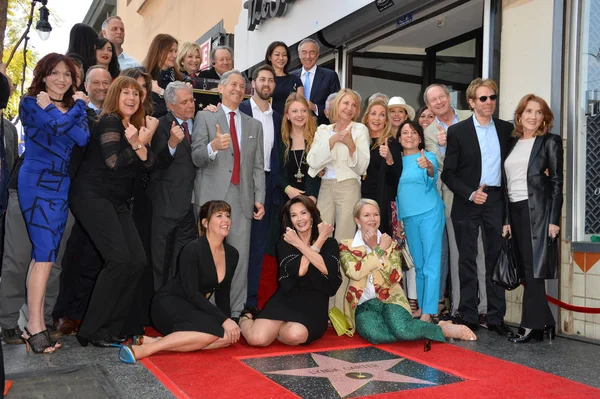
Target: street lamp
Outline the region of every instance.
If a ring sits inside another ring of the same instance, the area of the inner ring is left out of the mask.
[[[48,0],[33,0],[33,5],[36,1],[41,3],[42,5],[39,11],[40,15],[39,21],[36,25],[36,29],[41,40],[47,40],[52,30],[51,24],[49,22],[49,11],[46,6]]]

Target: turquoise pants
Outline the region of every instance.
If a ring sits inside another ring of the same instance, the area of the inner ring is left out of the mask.
[[[440,273],[442,246],[442,235],[445,225],[444,205],[440,200],[437,206],[424,213],[404,218],[404,226],[409,249],[415,264],[418,303],[425,314],[437,314],[440,288]]]
[[[423,339],[429,339],[442,342],[446,342],[441,328],[437,325],[416,319],[413,319],[411,314],[406,309],[399,305],[383,303],[377,299],[372,299],[358,306],[355,312],[355,320],[356,332],[364,339],[374,344],[391,343],[399,341],[407,341]]]

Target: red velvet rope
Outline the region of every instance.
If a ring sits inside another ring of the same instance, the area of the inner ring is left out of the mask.
[[[563,302],[557,299],[547,295],[547,300],[551,303],[559,307],[567,310],[581,313],[596,314],[600,314],[600,308],[594,308],[577,306]]]

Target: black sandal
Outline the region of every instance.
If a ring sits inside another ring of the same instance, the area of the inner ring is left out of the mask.
[[[62,344],[60,342],[56,341],[52,341],[49,331],[47,329],[43,331],[47,336],[53,348],[58,349],[62,348]]]
[[[25,332],[28,336],[27,339],[23,334],[23,339],[25,340],[27,353],[31,350],[35,353],[41,354],[42,353],[53,353],[56,349],[54,345],[50,339],[48,331],[44,330],[38,333],[32,335],[27,328],[24,328]]]
[[[419,311],[418,300],[416,299],[408,299],[411,310],[411,314],[413,318],[414,319],[418,319],[422,313],[417,315],[414,314]]]

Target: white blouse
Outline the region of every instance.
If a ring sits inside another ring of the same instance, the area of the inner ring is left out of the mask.
[[[527,179],[528,164],[535,139],[535,137],[528,139],[519,139],[514,148],[506,160],[504,166],[506,174],[508,195],[510,202],[514,203],[528,199]]]

